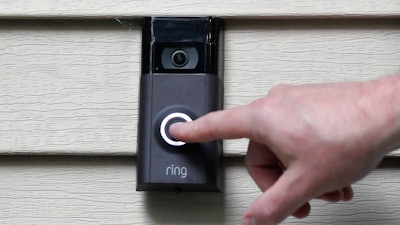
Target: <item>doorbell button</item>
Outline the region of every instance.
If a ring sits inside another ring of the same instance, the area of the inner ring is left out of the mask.
[[[175,112],[168,115],[162,120],[160,127],[160,132],[161,136],[165,142],[173,146],[181,146],[185,144],[187,143],[185,142],[179,141],[174,139],[169,133],[169,127],[173,124],[179,122],[188,122],[192,121],[191,117],[184,113],[179,112]]]

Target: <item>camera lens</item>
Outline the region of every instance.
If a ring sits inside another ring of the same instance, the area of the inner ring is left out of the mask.
[[[171,56],[171,60],[174,66],[178,67],[182,67],[186,65],[188,61],[187,53],[185,51],[181,50],[177,50],[173,52]]]

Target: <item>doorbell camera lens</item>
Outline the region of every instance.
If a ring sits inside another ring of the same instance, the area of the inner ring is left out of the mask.
[[[171,69],[174,70],[192,70],[196,68],[199,62],[199,55],[198,50],[194,47],[180,47],[178,48],[174,46],[175,47],[164,47],[161,53],[161,62],[162,68],[169,70]]]
[[[171,56],[171,60],[174,66],[175,65],[177,67],[182,67],[186,65],[188,61],[188,56],[186,52],[182,50],[177,50],[173,52]]]

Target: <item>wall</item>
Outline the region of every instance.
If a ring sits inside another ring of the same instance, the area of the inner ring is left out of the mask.
[[[226,18],[225,45],[225,109],[247,103],[266,94],[271,87],[279,83],[310,83],[370,79],[399,71],[400,53],[400,2],[396,0],[374,1],[268,1],[200,1],[193,2],[161,1],[29,1],[0,1],[0,155],[0,178],[0,224],[188,224],[238,224],[245,209],[260,193],[245,171],[242,160],[246,152],[246,140],[225,141],[225,192],[217,194],[192,193],[174,194],[151,194],[135,192],[135,158],[138,88],[140,69],[140,17],[147,15],[198,15],[199,11],[206,15],[217,15]],[[398,150],[387,157],[382,165],[369,176],[355,185],[356,198],[350,203],[327,204],[321,201],[314,201],[312,215],[304,220],[289,219],[284,224],[397,224],[400,219],[398,187],[400,182],[400,167]]]
[[[135,191],[135,166],[134,157],[116,157],[50,156],[3,156],[0,160],[0,205],[1,209],[0,218],[1,224],[55,224],[59,225],[68,224],[160,224],[177,225],[181,224],[206,225],[225,225],[240,224],[241,216],[251,202],[261,194],[255,185],[250,179],[243,165],[243,160],[230,158],[225,161],[225,189],[223,193],[144,193]],[[397,159],[387,159],[381,167],[371,173],[368,177],[354,185],[355,197],[351,202],[331,204],[316,200],[312,202],[312,213],[308,218],[300,220],[290,218],[282,224],[322,224],[365,225],[374,224],[397,225],[400,218],[400,196],[398,192],[400,180],[399,164]]]

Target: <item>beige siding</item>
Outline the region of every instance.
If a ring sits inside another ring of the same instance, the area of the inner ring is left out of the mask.
[[[223,193],[144,193],[135,191],[136,174],[135,153],[139,79],[140,73],[140,17],[151,15],[214,15],[226,18],[225,47],[225,109],[244,104],[266,94],[271,87],[279,83],[312,83],[371,79],[400,71],[400,0],[276,0],[168,1],[144,0],[126,1],[116,0],[60,1],[0,0],[0,156],[0,224],[162,224],[225,225],[240,224],[241,216],[248,206],[260,193],[247,173],[242,161],[247,147],[246,140],[225,141],[225,157],[225,187]],[[397,151],[378,169],[354,185],[356,199],[347,203],[328,204],[322,201],[313,201],[311,216],[303,220],[290,218],[282,224],[398,225],[400,220],[400,165]],[[27,156],[6,156],[22,153]],[[28,156],[37,155],[55,154],[53,156]]]
[[[6,18],[47,17],[71,17],[76,18],[89,17],[93,18],[116,17],[132,17],[152,15],[185,15],[189,16],[198,15],[213,15],[227,17],[245,17],[249,18],[262,17],[357,17],[391,17],[400,15],[400,2],[396,0],[337,0],[333,1],[329,0],[253,0],[249,1],[237,0],[223,0],[219,1],[211,0],[181,1],[163,0],[165,1],[153,0],[136,0],[132,1],[120,0],[89,0],[85,1],[73,0],[60,0],[56,1],[48,0],[35,1],[29,0],[6,0],[0,2],[0,17]]]
[[[97,224],[177,225],[181,224],[206,225],[227,225],[240,224],[241,216],[249,205],[261,193],[250,179],[243,165],[242,160],[230,159],[225,162],[225,189],[223,193],[144,193],[135,191],[135,168],[134,157],[105,157],[101,158],[87,157],[1,157],[0,162],[0,209],[0,223],[9,225],[42,224]],[[376,170],[366,178],[354,185],[355,199],[347,203],[328,204],[322,201],[312,201],[312,212],[309,218],[302,220],[290,218],[283,224],[305,224],[376,225],[374,224],[398,225],[400,220],[400,197],[399,193],[400,171],[398,165],[387,166]]]
[[[134,155],[136,150],[136,132],[138,97],[138,85],[140,74],[140,20],[118,22],[114,20],[5,20],[0,22],[0,75],[1,79],[0,98],[0,154],[99,154]],[[331,19],[323,20],[227,20],[226,29],[225,60],[225,109],[248,103],[257,98],[265,95],[272,86],[279,83],[308,83],[370,79],[399,71],[400,59],[400,27],[398,19],[348,19],[344,20]],[[225,142],[225,154],[230,156],[244,155],[247,145],[245,140]]]

